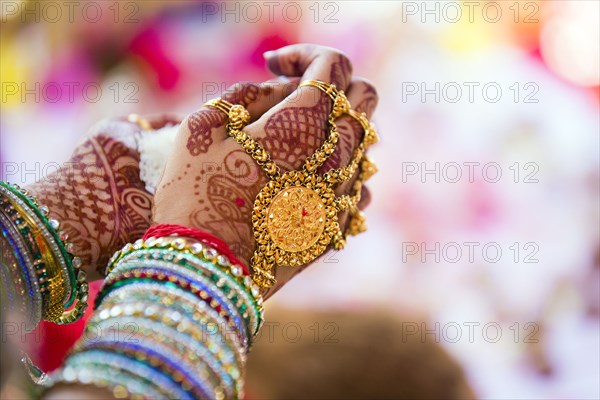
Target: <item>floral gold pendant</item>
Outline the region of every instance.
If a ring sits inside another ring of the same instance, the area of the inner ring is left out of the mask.
[[[340,232],[333,188],[319,176],[311,175],[302,171],[290,171],[269,182],[260,192],[255,201],[252,219],[257,247],[253,262],[271,261],[278,265],[285,265],[296,267],[310,262],[323,253]],[[266,255],[265,259],[261,261],[262,255]]]

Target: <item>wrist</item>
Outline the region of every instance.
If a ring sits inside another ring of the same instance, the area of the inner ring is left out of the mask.
[[[179,213],[169,211],[174,207],[163,207],[164,204],[177,204],[177,209],[182,210],[186,210],[190,207],[182,204],[181,200],[172,199],[171,201],[165,201],[155,196],[155,205],[153,219],[153,225],[176,225],[199,230],[225,243],[230,251],[241,263],[249,268],[255,244],[250,225],[246,224],[235,223],[235,221],[215,221],[208,212],[195,212],[191,215],[179,215]],[[165,213],[165,209],[170,210]]]

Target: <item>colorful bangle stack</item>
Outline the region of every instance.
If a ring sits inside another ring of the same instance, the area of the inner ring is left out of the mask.
[[[107,267],[108,275],[96,301],[96,310],[89,322],[84,335],[64,364],[64,368],[50,376],[50,385],[75,383],[105,387],[116,397],[189,399],[196,398],[239,398],[243,396],[243,367],[248,349],[264,320],[261,292],[241,265],[231,259],[213,247],[191,238],[202,236],[196,232],[186,232],[186,237],[150,237],[125,246],[112,257]]]
[[[39,204],[37,199],[18,186],[0,182],[0,223],[3,260],[2,267],[2,286],[9,300],[7,306],[9,310],[21,310],[26,318],[26,329],[33,329],[42,319],[60,324],[73,322],[80,318],[87,307],[88,289],[85,272],[81,270],[81,259],[73,255],[73,246],[65,241],[69,238],[64,232],[59,230],[60,223],[50,217],[48,208]],[[20,306],[15,305],[16,298],[21,298]],[[71,310],[65,311],[72,306]]]

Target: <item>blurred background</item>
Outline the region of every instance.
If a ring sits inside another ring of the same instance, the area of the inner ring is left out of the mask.
[[[600,239],[599,224],[600,46],[599,1],[300,1],[296,2],[108,1],[1,1],[0,74],[1,85],[0,152],[3,179],[25,184],[52,172],[68,157],[79,139],[98,119],[132,113],[190,112],[235,82],[268,80],[262,53],[291,43],[310,42],[337,47],[351,56],[356,74],[373,80],[381,98],[375,118],[382,140],[371,152],[381,171],[368,183],[374,199],[367,213],[369,232],[350,240],[346,250],[326,256],[271,299],[267,307],[267,325],[250,357],[248,398],[481,398],[488,399],[559,398],[596,399],[600,397]]]

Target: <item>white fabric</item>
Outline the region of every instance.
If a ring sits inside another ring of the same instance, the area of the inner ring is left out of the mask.
[[[138,150],[140,154],[140,177],[144,182],[149,193],[154,194],[163,172],[168,158],[173,148],[175,139],[179,125],[171,125],[155,130],[142,131],[137,144]]]

